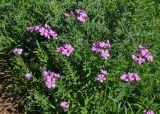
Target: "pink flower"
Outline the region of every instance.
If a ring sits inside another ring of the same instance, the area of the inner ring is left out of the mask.
[[[80,9],[76,9],[76,13],[84,17],[84,18],[88,17],[87,12],[87,11]]]
[[[46,24],[43,26],[47,29],[51,29],[51,27],[47,24]]]
[[[45,79],[45,83],[48,88],[55,88],[56,86],[56,80],[60,78],[61,78],[60,74],[53,72],[49,70],[47,71],[43,71],[43,75]]]
[[[43,25],[45,26],[38,25],[29,27],[26,29],[31,32],[35,31],[39,33],[40,35],[46,37],[44,38],[53,39],[57,39],[57,33],[54,31],[52,29],[48,24]]]
[[[111,47],[109,40],[102,42],[98,41],[92,44],[92,51],[99,52],[101,51],[99,50],[102,50],[107,49]]]
[[[108,50],[101,50],[101,56],[105,59],[107,59],[110,55]]]
[[[110,48],[111,46],[110,42],[109,41],[109,40],[103,42],[105,42],[103,49],[104,48]]]
[[[13,51],[14,54],[17,55],[21,55],[23,51],[23,49],[21,48],[15,48]]]
[[[81,16],[86,19],[88,16],[86,11],[84,11],[80,13],[80,17]]]
[[[102,82],[106,80],[106,76],[103,74],[99,74],[98,76],[97,74],[96,80],[102,83]]]
[[[64,55],[68,57],[70,56],[70,55],[74,50],[74,49],[71,44],[63,44],[61,47],[57,48],[57,50],[56,51],[63,54]]]
[[[62,101],[60,104],[60,105],[64,110],[69,108],[69,103],[65,101]]]
[[[153,57],[149,51],[145,46],[141,45],[139,45],[139,49],[140,48],[137,52],[132,55],[132,59],[136,61],[138,65],[141,65],[146,63],[147,62],[152,62],[153,61]]]
[[[135,73],[130,72],[127,74],[122,74],[120,77],[120,79],[126,81],[126,82],[135,81],[140,81],[142,79],[137,75],[139,74]]]
[[[127,81],[134,81],[134,73],[128,73],[127,79],[128,77]]]
[[[98,42],[94,43],[93,43],[92,47],[92,51],[96,52],[100,52],[101,50]]]
[[[102,48],[106,49],[111,47],[109,40],[102,42],[97,42],[99,43],[99,47]]]
[[[105,46],[105,42],[99,42],[99,47],[102,48]]]
[[[152,62],[153,60],[153,56],[150,54],[146,54],[145,56],[147,60],[147,61]]]
[[[50,78],[52,77],[48,77],[48,79],[47,77],[45,83],[48,88],[55,88],[56,86],[56,79],[54,77]]]
[[[101,57],[104,57],[102,58],[107,59],[110,55],[108,50],[107,49],[111,47],[109,40],[102,42],[99,41],[92,44],[92,48],[91,49],[93,52],[100,53]]]
[[[77,20],[81,22],[85,22],[88,16],[87,13],[87,11],[79,9],[76,9],[76,13],[80,16],[77,17]]]
[[[31,78],[32,76],[32,74],[30,73],[28,73],[26,74],[25,75],[26,78]]]
[[[43,76],[47,77],[48,75],[49,77],[49,71],[43,71]]]
[[[120,78],[121,80],[130,81],[128,79],[128,75],[126,74],[122,74]]]
[[[85,22],[87,20],[85,18],[80,15],[80,16],[77,17],[77,21],[78,20],[81,22]]]
[[[133,76],[134,80],[138,81],[142,80],[141,79],[138,75],[137,73],[133,73]]]
[[[56,32],[52,30],[49,30],[48,35],[48,39],[52,38],[53,39],[57,39],[57,35],[58,36]]]
[[[156,114],[152,111],[144,110],[144,114]]]
[[[32,27],[28,27],[27,30],[30,31],[30,32],[39,30],[41,27],[42,26],[30,26]]]
[[[61,78],[61,75],[56,73],[54,73],[54,77],[57,79]]]
[[[132,59],[138,61],[139,60],[139,56],[138,58],[134,53],[132,56]]]
[[[105,75],[107,75],[109,73],[105,70],[101,69],[101,73]]]
[[[69,44],[65,44],[64,47],[64,48],[68,49],[69,52],[71,52],[75,49]]]
[[[142,58],[142,57],[138,57],[140,58],[137,60],[138,65],[146,64],[145,63],[145,59]]]
[[[138,65],[140,65],[145,64],[145,59],[140,56],[141,55],[133,54],[132,57],[132,59],[136,61]]]
[[[147,49],[141,49],[140,52],[142,56],[144,56],[148,54],[149,52],[149,50]]]
[[[44,34],[46,29],[44,28],[46,27],[41,27],[38,31],[42,37]]]
[[[106,70],[101,70],[101,73],[97,75],[96,80],[99,82],[103,83],[106,79],[106,77],[108,74]]]
[[[62,51],[61,52],[62,54],[67,56],[68,54],[68,50],[66,49],[61,49]]]

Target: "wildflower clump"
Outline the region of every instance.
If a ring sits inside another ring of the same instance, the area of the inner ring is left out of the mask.
[[[60,105],[64,110],[69,108],[69,103],[65,101],[62,101],[60,104]]]
[[[32,26],[27,28],[27,30],[31,32],[36,31],[37,32],[42,36],[49,39],[57,39],[57,33],[54,31],[52,29],[48,24],[43,25],[45,26],[40,25]]]
[[[96,80],[99,82],[103,83],[107,78],[106,78],[108,74],[106,70],[101,70],[100,74],[97,75]]]
[[[84,22],[85,22],[88,16],[88,12],[84,10],[80,9],[76,9],[75,12],[78,16],[76,17],[78,21],[83,23]],[[74,15],[74,12],[72,11],[68,11],[70,12],[64,13],[65,18],[66,17],[70,17]]]
[[[122,74],[120,78],[122,80],[127,82],[136,81],[140,81],[142,79],[137,75],[139,74],[132,72],[127,73],[129,74]]]
[[[43,75],[45,79],[45,83],[48,88],[55,88],[56,86],[56,80],[62,77],[61,76],[61,75],[57,73],[53,72],[49,70],[47,71],[45,71],[44,70]]]
[[[88,16],[88,15],[87,11],[80,9],[76,9],[76,13],[78,14],[77,20],[81,22],[85,22]]]
[[[93,43],[92,47],[92,51],[98,53],[100,53],[101,57],[105,59],[109,59],[107,58],[111,55],[110,54],[108,50],[108,48],[112,47],[111,46],[109,40],[101,42],[100,41]]]
[[[132,55],[132,59],[136,61],[138,65],[141,65],[146,63],[147,62],[152,62],[153,60],[153,56],[152,55],[146,47],[142,45],[140,45],[139,48],[139,50],[135,53]]]
[[[23,51],[23,49],[21,48],[15,48],[13,51],[14,54],[17,55],[21,55]]]
[[[71,44],[63,44],[61,47],[57,48],[57,50],[56,51],[68,57],[70,56],[70,55],[74,50],[74,49]]]

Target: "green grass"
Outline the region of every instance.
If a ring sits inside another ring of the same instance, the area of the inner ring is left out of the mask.
[[[12,95],[18,94],[23,96],[24,106],[26,113],[36,113],[40,112],[43,114],[51,113],[56,114],[65,113],[59,106],[61,100],[67,100],[71,107],[65,111],[67,113],[98,114],[142,114],[145,109],[153,110],[156,114],[160,113],[160,44],[160,1],[158,0],[82,0],[77,2],[76,0],[0,0],[0,46],[1,54],[3,58],[7,59],[9,65],[9,69],[13,72],[13,83],[10,84]],[[54,41],[41,38],[38,34],[27,32],[26,28],[33,25],[45,24],[46,22],[50,23],[58,32],[58,39]],[[133,53],[137,51],[140,44],[145,44],[153,55],[155,61],[144,65],[138,66],[130,57]],[[109,50],[111,55],[108,60],[103,60],[96,54],[91,51],[92,42],[109,39],[112,45]],[[49,89],[45,86],[42,72],[47,69],[48,69],[58,72],[63,75],[63,78],[59,80],[55,89]],[[67,19],[63,16],[70,7],[72,10],[80,8],[88,11],[88,20],[83,24],[76,21],[75,17]],[[68,58],[58,55],[54,50],[63,43],[71,43],[76,51]],[[132,84],[123,82],[119,79],[120,74],[135,71],[142,79],[140,82],[136,82]],[[109,73],[107,82],[101,84],[95,81],[95,78],[100,69],[106,69]],[[18,57],[13,54],[12,51],[16,47],[20,47],[24,49],[24,53]],[[33,76],[32,78],[27,80],[24,76],[27,72],[32,72]],[[82,38],[82,44],[78,42]]]

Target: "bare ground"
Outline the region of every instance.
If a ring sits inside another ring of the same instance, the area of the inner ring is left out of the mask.
[[[18,96],[10,95],[12,97],[8,97],[7,92],[8,87],[12,82],[13,84],[12,76],[10,74],[12,73],[10,72],[7,70],[6,71],[7,67],[6,69],[7,65],[6,62],[2,61],[0,61],[1,65],[0,63],[0,114],[23,114],[19,112],[22,112],[23,108],[23,107],[20,102],[17,102],[19,98],[16,97]]]

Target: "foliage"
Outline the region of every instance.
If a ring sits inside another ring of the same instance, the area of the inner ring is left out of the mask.
[[[46,114],[55,113],[53,114],[68,113],[97,114],[140,114],[146,109],[152,110],[158,114],[160,111],[160,76],[159,78],[160,70],[160,44],[160,35],[159,31],[160,27],[160,4],[159,0],[82,0],[78,1],[74,0],[5,0],[1,0],[0,4],[0,32],[0,51],[4,54],[8,61],[9,67],[13,73],[13,78],[14,80],[11,86],[10,92],[22,95],[24,96],[25,108],[25,113],[38,113]],[[138,66],[130,57],[135,51],[136,53],[139,44],[145,44],[153,55],[155,61],[144,65]],[[27,27],[34,25],[43,25],[48,22],[58,34],[58,38],[54,40],[45,39],[36,33],[31,33],[27,31]],[[109,51],[111,55],[108,59],[104,60],[98,55],[91,51],[92,42],[110,40],[111,44]],[[44,70],[50,70],[61,74],[63,76],[57,82],[57,87],[54,89],[50,89],[46,87],[42,74]],[[88,19],[83,23],[78,22],[75,16],[67,18],[63,15],[70,9],[74,10],[79,8],[88,11]],[[142,81],[131,83],[127,83],[120,80],[120,74],[135,71],[141,77]],[[55,49],[65,43],[73,44],[74,52],[68,58],[56,52]],[[100,83],[95,80],[96,75],[99,73],[100,69],[106,69],[109,73],[107,81]],[[15,56],[11,51],[16,47],[24,48],[23,54],[20,56]],[[68,101],[70,106],[68,110],[64,110],[59,106],[62,100]],[[33,75],[30,79],[26,79],[24,75],[29,72]]]

